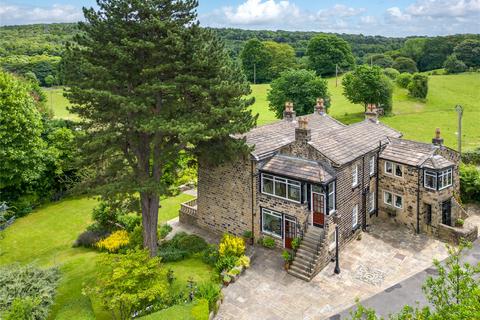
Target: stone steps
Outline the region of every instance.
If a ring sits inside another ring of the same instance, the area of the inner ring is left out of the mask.
[[[298,278],[306,281],[310,281],[312,277],[314,268],[318,257],[318,251],[317,253],[318,244],[322,241],[323,237],[323,229],[314,227],[309,227],[299,247],[296,252],[295,257],[288,271],[288,273]]]

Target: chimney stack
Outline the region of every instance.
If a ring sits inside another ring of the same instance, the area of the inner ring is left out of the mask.
[[[289,121],[294,121],[296,117],[296,113],[293,108],[293,102],[291,102],[287,101],[286,103],[285,101],[285,109],[283,113],[283,119]]]
[[[367,105],[367,109],[365,113],[365,119],[369,120],[373,122],[378,123],[378,113],[377,106],[374,104],[370,103],[368,104]]]
[[[322,98],[317,98],[316,102],[315,111],[316,113],[320,115],[324,115],[325,113],[324,99]]]
[[[311,129],[308,128],[308,118],[304,117],[299,117],[298,122],[298,126],[295,130],[295,140],[298,142],[307,142],[311,140]]]
[[[441,136],[440,128],[436,128],[435,132],[435,136],[432,140],[432,143],[437,146],[439,146],[443,145],[444,140]]]

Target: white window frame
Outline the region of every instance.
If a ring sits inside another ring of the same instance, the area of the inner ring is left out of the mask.
[[[453,172],[452,168],[448,168],[450,169],[443,170],[437,174],[437,184],[438,190],[442,190],[449,187],[453,184]],[[444,178],[446,182],[446,184],[444,184]],[[450,180],[449,178],[450,176]]]
[[[404,166],[400,164],[395,163],[394,166],[394,172],[393,172],[395,177],[403,178],[402,177],[404,176],[404,172],[403,170]],[[400,168],[401,175],[397,175],[397,168]]]
[[[261,219],[262,217],[261,225],[262,233],[267,234],[271,236],[276,238],[281,239],[283,238],[283,233],[284,221],[283,216],[282,214],[269,209],[264,208],[263,207],[261,211],[262,215]],[[279,235],[264,229],[264,214],[268,214],[275,217],[280,218],[280,222],[281,228],[280,232],[281,234]]]
[[[301,203],[301,183],[298,181],[280,177],[270,174],[266,174],[262,173],[261,178],[261,190],[262,194],[264,194],[268,195],[287,200],[293,202],[297,203]],[[291,186],[300,188],[299,189],[299,200],[296,200],[292,198],[289,198],[289,187]],[[285,188],[286,192],[285,197],[278,195],[275,194],[276,187],[276,183],[280,183],[285,184]],[[265,192],[264,187],[264,179],[268,180],[273,181],[273,188],[272,193]],[[266,178],[265,176],[270,176]]]
[[[394,173],[394,166],[393,162],[387,161],[385,161],[384,168],[384,173],[387,175],[393,175]],[[387,170],[387,166],[390,165],[391,167],[392,172],[388,172]]]
[[[369,213],[374,212],[376,208],[375,209],[376,205],[375,191],[372,191],[369,195]]]
[[[355,165],[354,168],[354,170],[352,170],[352,187],[354,187],[358,186],[359,182],[358,171],[359,171],[358,169],[358,165]]]
[[[358,225],[358,204],[355,204],[353,208],[352,209],[352,228],[355,229]]]
[[[370,159],[369,168],[369,172],[370,176],[373,176],[375,173],[375,161],[376,157],[374,156],[373,155]]]
[[[335,181],[333,181],[328,184],[327,207],[327,209],[329,209],[328,213],[329,215],[333,214],[336,210],[336,201],[335,197],[336,189],[336,185]],[[329,204],[330,197],[332,197],[333,205],[333,207],[330,211]],[[333,185],[333,188],[330,188],[330,185]]]
[[[383,199],[384,197],[384,202],[386,205],[393,206],[394,200],[394,194],[388,191],[383,191],[384,196]],[[391,196],[392,202],[390,203],[387,202],[387,194],[390,194]]]
[[[394,195],[394,207],[399,209],[403,209],[403,196],[402,196],[395,194]],[[397,199],[400,198],[401,200],[401,205],[399,206],[397,206]]]
[[[431,190],[437,190],[438,184],[438,179],[437,172],[428,170],[427,170],[425,171],[424,172],[424,187]],[[427,176],[430,176],[434,178],[435,183],[433,188],[428,186],[426,183],[427,179]]]

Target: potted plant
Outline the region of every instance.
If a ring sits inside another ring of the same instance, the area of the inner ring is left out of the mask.
[[[455,222],[455,226],[461,228],[464,226],[464,220],[460,218],[458,218]]]
[[[223,283],[225,287],[229,285],[231,281],[231,277],[230,276],[226,274],[226,275],[223,276]]]
[[[297,237],[296,237],[292,240],[291,245],[293,250],[297,250],[301,243],[301,238]]]
[[[292,260],[292,256],[290,252],[286,250],[285,249],[282,253],[282,256],[285,262],[284,266],[285,270],[288,270],[293,259]]]
[[[245,240],[245,242],[251,245],[253,245],[253,234],[251,230],[245,230],[243,233],[243,237]]]

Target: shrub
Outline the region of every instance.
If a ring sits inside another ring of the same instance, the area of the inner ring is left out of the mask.
[[[219,285],[215,283],[211,282],[207,282],[199,285],[197,289],[197,294],[196,296],[201,299],[204,299],[208,301],[208,305],[209,311],[217,311],[216,308],[218,299],[221,297],[221,290]]]
[[[412,75],[409,73],[401,73],[398,77],[397,75],[396,81],[397,85],[401,87],[402,88],[407,88],[412,79]]]
[[[219,256],[218,249],[216,245],[208,245],[208,247],[203,251],[203,255],[202,258],[203,262],[212,266],[216,266],[215,265],[218,260]]]
[[[128,232],[132,232],[137,226],[141,226],[142,220],[141,216],[139,214],[135,213],[129,213],[127,214],[119,215],[117,219],[119,224],[123,226]]]
[[[267,248],[269,248],[271,249],[275,247],[275,240],[271,237],[270,237],[267,236],[262,238],[262,245]]]
[[[293,256],[291,255],[289,251],[285,250],[282,252],[282,256],[285,262],[289,262],[293,260]]]
[[[291,246],[292,244],[292,249],[295,250],[300,246],[301,242],[301,238],[297,237],[295,237],[292,241]]]
[[[415,98],[424,99],[427,97],[428,91],[428,76],[421,74],[417,74],[419,73],[413,75],[412,79],[408,86],[409,95]]]
[[[467,202],[480,202],[480,172],[475,165],[471,164],[466,165],[462,164],[460,167],[460,185],[462,201]]]
[[[139,226],[136,226],[133,231],[129,234],[129,247],[133,249],[137,248],[141,249],[143,246],[143,228],[140,224]]]
[[[158,232],[158,237],[159,239],[163,239],[172,231],[172,227],[171,226],[167,224],[163,224],[163,225],[159,227]]]
[[[158,254],[162,257],[163,261],[178,261],[189,257],[194,254],[199,253],[203,251],[208,248],[208,243],[202,238],[196,235],[190,235],[184,232],[179,232],[169,241],[164,242],[160,245]]]
[[[459,73],[467,71],[468,68],[466,64],[462,61],[458,59],[455,55],[450,55],[446,60],[444,64],[445,69],[448,74],[452,74]]]
[[[166,271],[162,268],[158,257],[150,258],[148,252],[144,250],[129,250],[123,255],[114,255],[106,254],[101,257],[98,263],[96,282],[94,286],[85,288],[86,293],[95,297],[102,307],[112,313],[112,317],[116,319],[131,319],[132,314],[136,311],[144,311],[146,307],[154,304],[161,305],[169,300],[168,289],[168,284],[166,278]]]
[[[386,76],[391,79],[394,80],[400,75],[400,72],[397,70],[393,68],[385,68],[383,71]]]
[[[245,244],[244,239],[228,234],[224,234],[221,241],[219,245],[219,253],[220,257],[231,256],[239,257],[245,253]]]
[[[250,258],[244,255],[240,257],[239,257],[236,263],[236,266],[243,266],[245,268],[249,268],[250,266]]]
[[[76,240],[73,245],[75,247],[83,246],[84,247],[94,247],[96,243],[107,236],[108,236],[109,232],[104,230],[87,230],[80,234]]]
[[[235,267],[238,258],[234,256],[222,256],[224,257],[219,257],[215,265],[215,268],[218,273],[220,273],[226,270],[229,270]]]
[[[22,319],[22,315],[26,313],[29,315],[29,319],[46,319],[48,315],[49,309],[53,303],[57,284],[60,278],[60,274],[57,268],[45,269],[41,269],[31,266],[26,266],[12,265],[0,269],[0,310],[7,310],[6,314],[2,315],[7,319]]]
[[[458,227],[463,227],[464,223],[464,220],[460,218],[459,218],[455,221],[455,225]]]
[[[129,234],[124,230],[120,230],[114,232],[106,238],[103,239],[98,242],[97,241],[96,247],[102,250],[105,250],[111,253],[117,252],[120,248],[127,246],[129,243]]]
[[[395,59],[393,64],[392,67],[397,70],[401,73],[407,72],[409,73],[413,73],[418,72],[418,70],[415,61],[409,58],[405,57],[399,57]]]
[[[245,239],[249,239],[253,238],[253,234],[251,230],[247,230],[243,232],[243,236]]]

